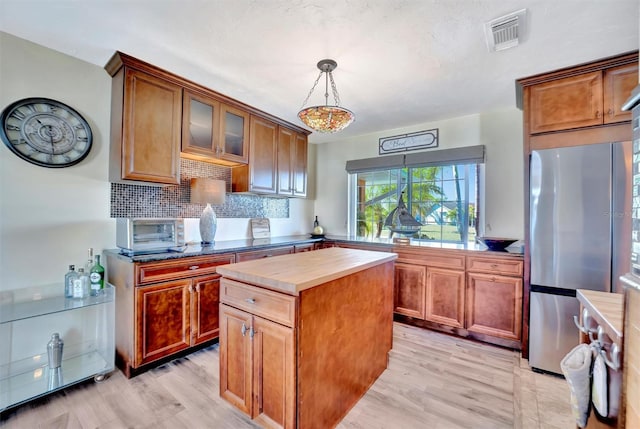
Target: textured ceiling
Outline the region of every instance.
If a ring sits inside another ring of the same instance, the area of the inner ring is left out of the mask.
[[[356,113],[356,120],[348,129],[336,134],[312,134],[310,142],[320,143],[437,120],[515,106],[515,79],[638,49],[640,2],[636,0],[313,0],[0,0],[0,30],[103,67],[117,49],[299,125],[296,114],[317,76],[316,62],[327,57],[339,62],[334,76],[343,106]],[[484,22],[523,8],[527,9],[526,31],[518,48],[489,53],[484,38]],[[320,83],[308,104],[324,104],[324,85]]]

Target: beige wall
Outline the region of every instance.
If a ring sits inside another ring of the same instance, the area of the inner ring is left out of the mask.
[[[347,160],[374,157],[378,156],[378,138],[423,130],[439,128],[439,149],[484,144],[486,150],[485,181],[479,185],[484,189],[484,199],[481,203],[481,213],[486,235],[524,239],[524,221],[522,139],[522,112],[515,107],[512,109],[478,114],[441,121],[421,124],[414,127],[390,130],[377,134],[362,136],[337,143],[318,144],[317,155],[317,169],[318,179],[317,185],[316,213],[327,234],[347,234],[347,176],[345,165]]]
[[[76,166],[59,169],[43,168],[29,163],[19,158],[3,145],[0,149],[0,290],[61,282],[69,264],[83,265],[88,247],[93,247],[98,252],[115,246],[115,220],[110,218],[110,185],[108,181],[108,155],[111,78],[102,67],[96,66],[4,33],[0,32],[0,110],[15,100],[30,97],[43,97],[55,99],[67,104],[81,113],[91,126],[94,136],[93,146],[88,157]],[[290,199],[290,219],[272,219],[272,236],[310,233],[313,218],[313,200]],[[249,219],[220,219],[216,240],[230,240],[250,237]],[[187,239],[199,239],[197,220],[187,220]]]

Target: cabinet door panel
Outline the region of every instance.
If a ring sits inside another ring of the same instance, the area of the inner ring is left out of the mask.
[[[394,298],[394,312],[408,316],[423,319],[425,318],[426,267],[395,262],[395,269]]]
[[[199,155],[211,159],[217,156],[218,139],[220,134],[219,129],[220,103],[208,97],[201,96],[197,94],[185,91],[183,103],[183,121],[182,152]]]
[[[278,145],[277,149],[278,157],[277,161],[278,179],[278,193],[284,195],[293,195],[293,152],[295,149],[295,133],[288,129],[279,126],[278,139]]]
[[[305,135],[296,133],[295,138],[293,159],[293,175],[292,179],[293,185],[293,195],[299,197],[306,197],[307,195],[307,138]]]
[[[181,280],[136,288],[136,366],[159,359],[190,347],[190,295],[189,290],[190,280]]]
[[[455,327],[463,327],[464,320],[465,278],[465,271],[456,271],[438,268],[427,267],[426,310],[425,319],[431,321]]]
[[[146,181],[170,184],[179,184],[179,161],[182,115],[182,91],[179,86],[142,72],[128,69],[126,75],[124,106],[122,153],[122,179]]]
[[[220,124],[221,134],[219,138],[221,152],[217,155],[222,159],[247,165],[249,157],[249,145],[247,144],[249,136],[249,122],[250,114],[244,111],[221,103],[220,109],[221,113],[220,118]]]
[[[637,62],[633,64],[625,65],[606,70],[604,76],[604,106],[605,112],[604,123],[613,123],[631,120],[631,111],[621,111],[621,107],[631,95],[632,90],[638,85],[638,66]]]
[[[219,336],[219,305],[220,275],[216,275],[207,277],[194,279],[193,292],[192,321],[192,345],[196,345]]]
[[[468,273],[467,282],[467,329],[470,331],[508,339],[521,340],[522,312],[522,279],[513,277],[497,276],[486,274]]]
[[[265,423],[265,426],[272,426],[275,421],[277,427],[293,428],[295,421],[295,370],[294,347],[294,330],[258,317],[254,317],[253,326],[255,333],[253,337],[253,411],[252,415],[258,423]]]
[[[252,316],[246,312],[240,311],[221,303],[220,308],[220,396],[248,415],[252,416],[252,353],[249,332]]]
[[[531,101],[530,112],[530,133],[536,133],[599,125],[603,124],[603,93],[602,72],[596,71],[539,84],[531,87],[530,97]]]
[[[255,192],[272,193],[276,193],[277,141],[277,125],[271,122],[258,117],[251,117],[250,144],[251,161],[250,166],[250,190]]]

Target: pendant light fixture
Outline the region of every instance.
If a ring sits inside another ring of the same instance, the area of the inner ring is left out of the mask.
[[[340,106],[340,101],[337,89],[331,72],[336,69],[337,63],[333,60],[329,59],[325,59],[318,62],[317,66],[320,72],[309,93],[303,103],[298,115],[301,121],[313,130],[324,133],[333,133],[343,130],[355,120],[353,112]],[[306,104],[317,85],[324,72],[325,76],[325,105],[321,105],[304,108]],[[329,105],[328,100],[329,95],[328,91],[330,81],[335,105]]]

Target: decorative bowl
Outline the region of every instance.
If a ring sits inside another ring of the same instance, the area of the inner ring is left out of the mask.
[[[489,250],[494,251],[505,251],[506,248],[518,240],[518,239],[503,238],[491,237],[476,237],[477,241],[485,245]]]

